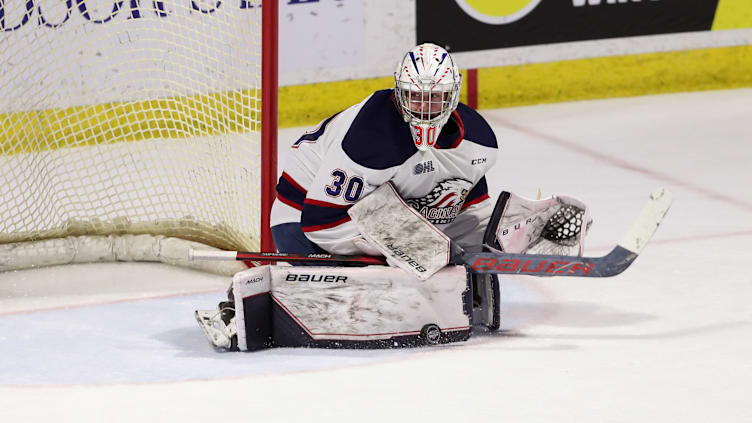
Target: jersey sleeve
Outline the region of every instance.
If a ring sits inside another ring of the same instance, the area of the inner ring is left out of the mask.
[[[470,207],[481,202],[489,199],[487,184],[485,176],[483,176],[475,185],[467,195],[464,203],[462,207],[461,212],[463,212]]]

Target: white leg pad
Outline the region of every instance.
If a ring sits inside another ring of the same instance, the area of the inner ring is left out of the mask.
[[[424,282],[408,275],[403,269],[381,266],[371,266],[359,268],[323,267],[263,266],[238,273],[233,280],[236,309],[238,344],[239,349],[255,349],[252,337],[247,332],[264,332],[264,322],[248,321],[250,315],[255,319],[270,318],[272,344],[282,346],[321,346],[340,345],[370,348],[369,342],[381,342],[387,346],[392,339],[403,340],[423,336],[422,332],[429,326],[442,337],[435,342],[448,342],[465,339],[469,336],[472,308],[466,269],[461,266],[447,266]],[[260,315],[258,309],[268,307],[261,297],[267,293],[271,300],[269,316]]]

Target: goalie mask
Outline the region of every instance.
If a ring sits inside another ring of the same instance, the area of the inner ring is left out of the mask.
[[[419,150],[425,151],[434,145],[441,130],[448,120],[458,103],[462,77],[448,52],[444,49],[434,44],[426,43],[418,46],[407,52],[399,64],[395,74],[395,95],[403,118],[409,125],[414,143]]]

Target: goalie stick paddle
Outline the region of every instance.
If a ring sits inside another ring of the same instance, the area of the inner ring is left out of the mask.
[[[535,276],[557,276],[608,277],[618,275],[628,268],[644,248],[657,229],[671,205],[672,197],[671,192],[663,188],[653,192],[637,218],[621,242],[606,255],[599,257],[585,257],[558,255],[517,254],[497,252],[462,253],[452,258],[450,263],[468,266],[472,273],[505,274],[519,274]],[[258,261],[275,262],[279,261],[295,263],[304,262],[313,264],[347,266],[386,265],[385,257],[363,256],[346,256],[326,254],[305,254],[191,250],[190,259]]]

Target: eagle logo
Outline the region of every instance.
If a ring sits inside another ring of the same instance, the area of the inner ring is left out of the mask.
[[[409,199],[405,201],[433,224],[445,224],[450,223],[455,219],[465,202],[465,200],[473,185],[471,182],[460,178],[454,178],[441,181],[424,197]]]

